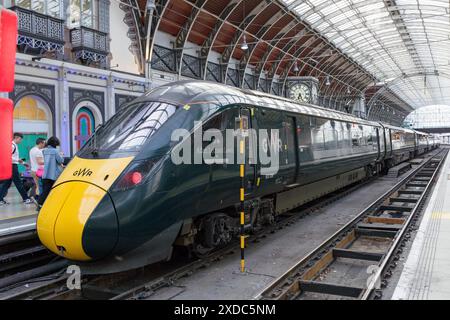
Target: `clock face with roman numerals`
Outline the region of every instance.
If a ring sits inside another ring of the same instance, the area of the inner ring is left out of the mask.
[[[301,102],[307,103],[311,102],[311,90],[309,86],[305,84],[299,83],[301,84],[296,84],[291,87],[289,91],[289,97],[294,100]]]

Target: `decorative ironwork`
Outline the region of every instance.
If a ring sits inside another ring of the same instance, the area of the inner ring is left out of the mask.
[[[136,99],[136,96],[125,95],[121,94],[115,94],[115,108],[116,112],[130,102]]]
[[[88,64],[92,62],[101,63],[106,63],[106,59],[109,52],[108,40],[107,33],[96,30],[82,26],[82,27],[75,28],[70,30],[72,49],[75,55],[75,58],[87,63]]]
[[[156,45],[154,45],[153,53],[152,57],[151,66],[154,69],[164,71],[172,72],[176,72],[176,55],[175,50]]]
[[[256,78],[254,75],[246,73],[244,76],[244,80],[243,87],[246,89],[250,89],[254,90],[256,85]]]
[[[275,80],[272,84],[272,89],[271,87],[272,92],[271,93],[278,96],[281,96],[282,92],[282,86],[283,84],[279,82],[275,82]]]
[[[260,91],[268,93],[269,92],[270,82],[270,81],[264,78],[260,78],[258,89]]]
[[[201,71],[201,59],[190,55],[184,54],[182,57],[183,61],[182,62],[181,75],[193,78],[200,79],[202,74]]]
[[[72,114],[74,108],[82,101],[87,100],[92,102],[98,107],[101,112],[103,119],[104,117],[104,109],[105,101],[104,92],[83,89],[69,88],[69,103],[70,113]]]
[[[231,85],[237,87],[239,87],[239,74],[238,70],[229,68],[231,69],[228,69],[228,73],[226,75],[226,84]]]
[[[22,51],[26,53],[31,50],[38,50],[42,52],[52,52],[63,55],[64,51],[64,21],[53,17],[42,14],[19,7],[15,6],[10,9],[15,11],[18,17],[18,35],[17,44]]]
[[[221,75],[222,73],[221,66],[222,65],[211,62],[208,62],[207,65],[206,76],[206,80],[213,81],[221,83],[222,82]]]

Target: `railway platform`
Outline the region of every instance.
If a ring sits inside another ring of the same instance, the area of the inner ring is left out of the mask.
[[[424,210],[424,215],[419,227],[406,261],[398,283],[393,294],[392,299],[397,300],[421,300],[450,299],[450,157],[448,156],[442,168],[435,187]]]
[[[35,230],[35,225],[37,214],[36,208],[35,204],[23,204],[22,200],[19,194],[13,186],[9,191],[7,197],[4,199],[10,204],[6,205],[0,206],[0,238],[10,235],[22,232],[28,231]]]

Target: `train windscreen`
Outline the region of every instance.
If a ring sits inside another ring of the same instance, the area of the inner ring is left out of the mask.
[[[79,156],[87,158],[107,156],[116,153],[122,156],[138,152],[144,144],[177,110],[177,106],[160,102],[144,102],[134,104],[122,109],[116,114],[102,127],[100,127],[78,153]]]

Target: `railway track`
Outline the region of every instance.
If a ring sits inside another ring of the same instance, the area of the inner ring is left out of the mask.
[[[376,200],[347,224],[320,245],[281,276],[273,281],[256,299],[267,300],[326,299],[380,299],[382,295],[382,288],[385,287],[405,243],[409,239],[412,228],[419,218],[423,205],[434,184],[440,168],[448,153],[448,149],[443,149],[405,177],[390,190]]]
[[[156,294],[160,289],[172,286],[179,279],[190,276],[197,271],[208,267],[212,264],[221,260],[225,257],[239,251],[239,244],[235,242],[225,248],[219,250],[204,258],[188,261],[167,262],[149,266],[119,274],[82,277],[81,290],[73,289],[68,289],[66,284],[67,276],[63,275],[42,285],[2,298],[6,300],[35,299],[60,299],[67,300],[90,299],[110,299],[114,300],[129,299],[144,299]],[[269,235],[297,222],[301,218],[329,205],[376,179],[375,176],[364,181],[328,195],[304,206],[283,215],[274,225],[248,237],[247,243],[257,242],[261,241]]]
[[[12,233],[8,233],[0,235],[0,293],[7,290],[9,287],[21,282],[26,281],[32,278],[54,272],[61,263],[58,261],[62,260],[57,258],[51,252],[40,243],[37,235],[36,230],[21,230],[23,231]]]

